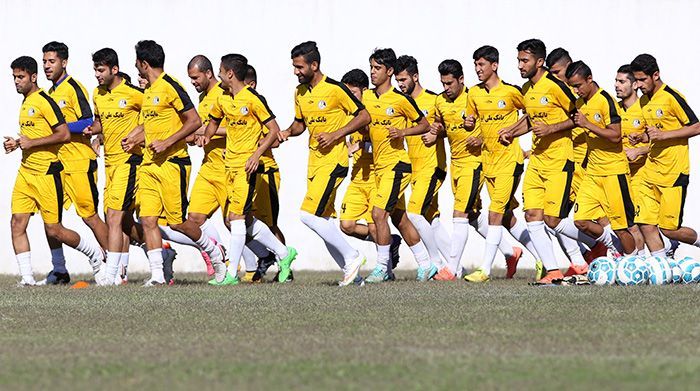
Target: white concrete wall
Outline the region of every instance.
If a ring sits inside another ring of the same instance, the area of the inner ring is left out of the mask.
[[[35,0],[3,0],[0,4],[0,50],[5,77],[0,79],[0,128],[3,135],[16,135],[20,96],[15,93],[9,63],[16,57],[29,54],[41,62],[41,47],[52,39],[67,43],[70,49],[69,72],[91,90],[97,85],[92,73],[91,53],[108,45],[118,51],[123,71],[135,76],[133,46],[140,39],[155,39],[166,51],[166,70],[185,84],[193,100],[198,96],[186,77],[186,64],[194,54],[205,54],[216,64],[224,53],[242,52],[257,69],[259,77],[258,91],[264,94],[283,127],[293,119],[293,90],[296,84],[289,57],[292,46],[307,39],[317,41],[322,53],[322,70],[338,80],[346,70],[357,67],[368,70],[367,58],[375,47],[393,47],[398,54],[410,54],[418,59],[424,86],[437,92],[441,90],[436,66],[445,58],[459,59],[465,67],[467,84],[476,84],[470,54],[483,43],[496,46],[501,52],[500,75],[508,82],[522,84],[517,68],[515,46],[522,40],[534,37],[544,40],[549,50],[562,45],[577,59],[586,60],[600,84],[613,94],[613,80],[617,66],[630,62],[635,55],[646,51],[657,56],[664,81],[685,94],[691,106],[700,114],[700,80],[695,66],[700,60],[700,53],[692,44],[699,34],[696,16],[700,11],[700,2],[638,0],[569,2],[540,0],[526,1],[338,1],[300,0],[281,2],[260,0],[210,1],[155,0],[143,1],[66,0],[59,5]],[[298,220],[298,208],[305,192],[306,136],[301,136],[275,151],[282,172],[280,224],[290,244],[300,248],[297,268],[332,269],[333,263],[318,238]],[[0,156],[3,172],[0,199],[0,273],[17,273],[9,230],[11,190],[20,158],[19,153]],[[29,228],[35,271],[50,271],[50,258],[39,217],[34,217]],[[700,190],[696,181],[691,180],[684,222],[700,227],[700,208],[695,201]],[[202,262],[193,250],[177,248],[181,252],[175,271],[203,271]],[[448,185],[439,193],[444,222],[451,231],[452,196]],[[464,260],[468,265],[479,261],[484,241],[472,234]],[[77,273],[90,271],[85,258],[73,250],[67,250],[68,268]],[[64,224],[84,235],[91,235],[72,210],[65,214]],[[132,270],[146,270],[146,259],[140,251],[132,250]],[[407,248],[402,248],[404,267],[416,267]],[[195,148],[190,149],[195,164],[191,184],[202,154]],[[692,167],[698,167],[697,141],[692,141]],[[373,246],[355,241],[373,260]],[[684,245],[682,252],[700,256],[697,250]],[[40,87],[50,87],[40,70]],[[338,206],[345,190],[343,185],[337,201]]]

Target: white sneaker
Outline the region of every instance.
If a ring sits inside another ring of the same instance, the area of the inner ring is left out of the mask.
[[[227,265],[223,262],[219,260],[216,260],[212,259],[212,265],[214,269],[215,273],[214,272],[214,277],[217,282],[223,282],[226,277],[227,271]],[[233,274],[234,276],[237,274]]]
[[[344,276],[343,281],[339,282],[339,286],[347,286],[353,284],[358,274],[361,267],[365,264],[366,260],[363,254],[359,253],[358,257],[352,261],[346,264],[344,268]]]
[[[30,286],[34,286],[38,285],[36,281],[32,278],[33,279],[29,280],[22,278],[23,279],[16,283],[18,287]],[[44,286],[46,284],[45,280],[44,282]]]
[[[144,287],[149,287],[160,286],[165,285],[165,281],[159,281],[154,279],[150,279],[144,283],[143,286]]]

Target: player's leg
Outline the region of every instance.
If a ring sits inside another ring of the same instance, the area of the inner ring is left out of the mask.
[[[639,183],[637,191],[637,196],[634,200],[636,214],[635,219],[645,240],[646,245],[651,256],[665,256],[664,244],[662,240],[658,225],[660,220],[660,210],[661,192],[655,184],[642,179]]]
[[[545,209],[548,199],[558,200],[554,201],[561,205],[563,198],[568,202],[568,198],[569,194],[568,189],[559,189],[559,194],[547,195],[546,179],[545,175],[557,175],[554,173],[544,173],[532,167],[528,167],[523,183],[523,195],[525,215],[525,219],[527,223],[527,228],[537,253],[543,265],[544,272],[548,275],[552,272],[554,277],[559,277],[555,272],[561,273],[558,268],[551,239],[547,231],[545,221]],[[538,277],[543,278],[542,272]]]
[[[31,214],[29,213],[13,213],[11,219],[11,231],[13,247],[21,278],[20,285],[35,285],[36,283],[33,274],[31,258],[30,246],[26,230],[28,225]]]
[[[64,174],[64,184],[66,193],[75,207],[77,214],[92,231],[100,246],[104,249],[108,247],[108,227],[98,214],[99,198],[99,193],[97,185],[97,170],[98,166],[96,160],[91,160],[87,172],[73,172]]]
[[[682,226],[683,222],[683,214],[684,206],[687,194],[688,180],[688,175],[681,175],[674,185],[670,187],[660,187],[661,194],[660,201],[659,227],[662,234],[670,239],[695,246],[700,248],[700,239],[696,231],[689,227]]]
[[[428,174],[418,173],[414,175],[411,181],[411,194],[406,212],[407,217],[415,228],[427,250],[431,263],[439,270],[446,266],[442,261],[437,243],[430,222],[434,218],[440,215],[437,206],[437,194],[442,184],[446,177],[446,172],[436,167],[434,172]]]
[[[479,199],[479,192],[481,180],[481,166],[475,167],[455,167],[454,164],[451,168],[452,182],[452,188],[454,196],[453,226],[452,241],[449,264],[450,271],[461,278],[462,270],[460,263],[469,235],[469,215],[476,216],[476,209]]]

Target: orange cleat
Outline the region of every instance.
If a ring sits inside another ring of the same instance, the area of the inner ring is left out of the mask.
[[[588,271],[588,265],[575,265],[571,264],[567,271],[564,274],[565,277],[568,277],[576,275],[586,275]]]
[[[508,279],[512,279],[515,274],[517,270],[517,265],[523,253],[522,249],[514,246],[513,249],[513,255],[506,259],[506,264],[507,268],[506,277]]]
[[[433,277],[434,280],[443,281],[452,281],[456,280],[456,275],[450,271],[450,269],[446,266],[442,268],[441,268],[437,274]]]
[[[564,278],[564,277],[560,270],[558,269],[553,269],[555,270],[548,271],[544,277],[537,281],[536,280],[537,284],[551,284],[556,280],[560,280]]]
[[[590,250],[584,254],[585,261],[589,264],[593,262],[596,258],[606,256],[608,249],[603,243],[597,242],[595,246]]]

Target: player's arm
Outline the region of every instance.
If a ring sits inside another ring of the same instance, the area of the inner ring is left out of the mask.
[[[50,145],[64,143],[70,140],[70,132],[67,125],[64,122],[52,127],[52,134],[48,136],[33,139],[28,137],[25,135],[20,135],[18,143],[20,148],[24,150]]]
[[[194,132],[202,126],[201,120],[197,112],[194,108],[190,108],[178,114],[183,125],[179,130],[164,140],[154,140],[148,147],[156,153],[160,153]]]
[[[532,121],[530,129],[537,137],[542,137],[563,131],[570,130],[575,127],[574,121],[570,118],[567,119],[558,123],[552,124],[545,124],[544,122],[536,121]]]
[[[278,141],[281,143],[285,141],[290,137],[295,137],[300,135],[306,130],[306,126],[302,118],[295,117],[295,118],[291,125],[285,130],[278,133]]]
[[[645,131],[647,136],[648,140],[653,141],[672,140],[683,139],[687,139],[695,136],[700,134],[700,121],[676,130],[662,131],[655,127],[647,127]]]
[[[136,147],[145,144],[145,134],[143,125],[138,125],[127,134],[127,136],[121,140],[121,145],[123,150],[128,153],[132,152]]]
[[[246,172],[250,175],[256,172],[261,157],[267,150],[271,148],[274,143],[278,141],[278,136],[280,129],[275,119],[271,117],[265,124],[265,125],[269,131],[267,135],[258,143],[258,147],[251,157],[246,161]]]
[[[649,152],[649,146],[641,146],[643,147],[632,148],[628,148],[624,149],[624,150],[629,162],[633,162],[635,161],[640,157],[648,154]]]
[[[499,137],[499,142],[505,145],[511,144],[514,139],[527,133],[530,131],[528,114],[524,114],[513,124],[498,131]]]
[[[76,113],[78,117],[76,121],[67,123],[68,128],[70,133],[75,134],[84,134],[87,128],[93,124],[93,113],[87,98],[87,91],[82,88],[82,85],[72,85],[74,89],[75,93],[73,96],[74,107],[76,108]]]
[[[577,125],[590,131],[598,136],[607,140],[613,143],[619,143],[622,139],[620,121],[619,117],[604,128],[598,126],[589,121],[585,115],[579,111],[577,111],[573,118],[573,122]]]
[[[427,119],[423,115],[417,121],[415,125],[411,127],[403,129],[398,129],[393,127],[389,127],[389,138],[393,139],[407,137],[407,136],[422,135],[430,130],[430,124]]]
[[[371,120],[371,118],[368,112],[365,108],[362,108],[346,125],[335,131],[326,133],[319,133],[316,137],[320,148],[325,148],[331,146],[338,140],[346,137],[354,132],[359,130],[368,125]]]

